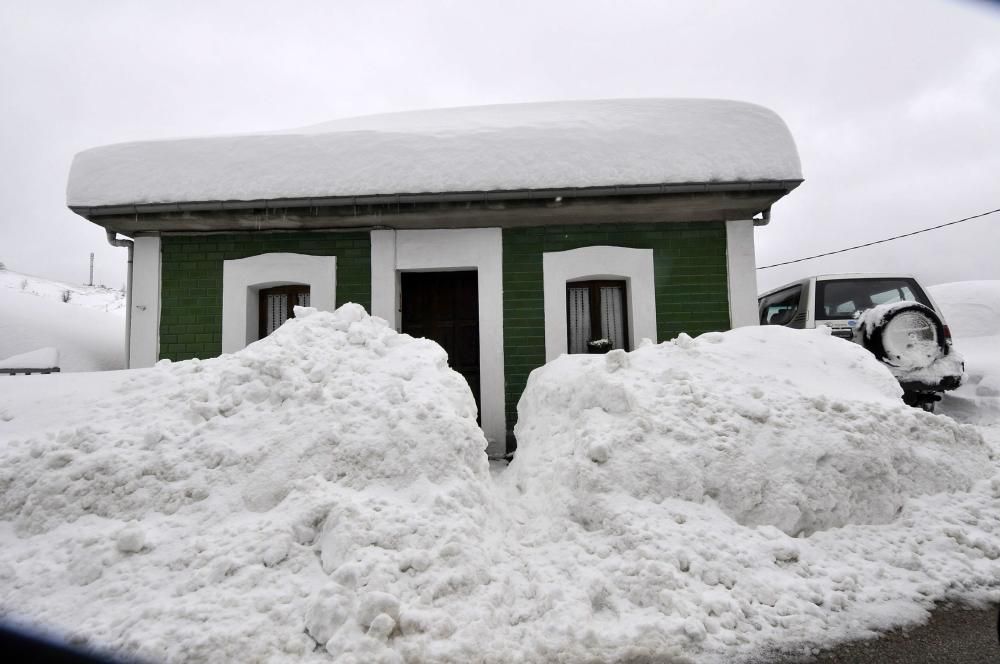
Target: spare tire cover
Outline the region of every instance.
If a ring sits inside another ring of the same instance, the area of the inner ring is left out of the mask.
[[[916,302],[906,302],[888,311],[869,331],[866,327],[862,332],[862,343],[881,361],[891,366],[906,370],[916,370],[928,366],[946,354],[946,342],[943,323],[938,315],[931,308]]]

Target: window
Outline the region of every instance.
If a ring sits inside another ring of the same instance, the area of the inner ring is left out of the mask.
[[[909,300],[930,306],[929,301],[913,279],[903,278],[856,278],[818,281],[816,291],[816,320],[851,319],[859,312],[877,305]]]
[[[585,353],[613,349],[628,349],[628,323],[626,313],[626,285],[624,281],[586,281],[567,283],[567,307],[568,353]],[[592,343],[603,339],[610,343],[602,348],[600,344]]]
[[[760,325],[787,325],[795,316],[798,311],[802,286],[798,285],[769,295],[761,299],[760,308]]]
[[[310,307],[310,287],[305,285],[292,285],[263,289],[259,290],[259,338],[264,338],[273,332],[288,319],[294,316],[293,311],[294,306]]]

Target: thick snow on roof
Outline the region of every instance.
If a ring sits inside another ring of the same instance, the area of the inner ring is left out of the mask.
[[[799,158],[789,130],[776,113],[754,104],[724,100],[682,99],[637,99],[552,102],[429,110],[345,119],[305,128],[258,134],[126,143],[91,149],[76,155],[70,174],[67,197],[70,207],[223,200],[247,200],[408,193],[476,191],[698,182],[696,183],[801,179]]]

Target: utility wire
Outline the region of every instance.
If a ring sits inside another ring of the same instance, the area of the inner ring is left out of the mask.
[[[942,228],[993,214],[1000,212],[1000,208],[961,219],[942,224],[887,238],[863,244],[806,257],[755,268],[758,270],[768,269],[780,266],[792,264],[845,252],[875,245],[899,239]]]

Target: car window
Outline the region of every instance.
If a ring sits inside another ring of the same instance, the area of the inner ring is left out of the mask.
[[[913,279],[899,278],[860,278],[816,281],[816,319],[821,320],[853,318],[857,313],[878,305],[903,301],[916,301],[927,306],[931,306],[927,298]]]
[[[798,311],[801,292],[801,285],[797,285],[761,298],[759,303],[760,325],[784,325],[790,322]]]

